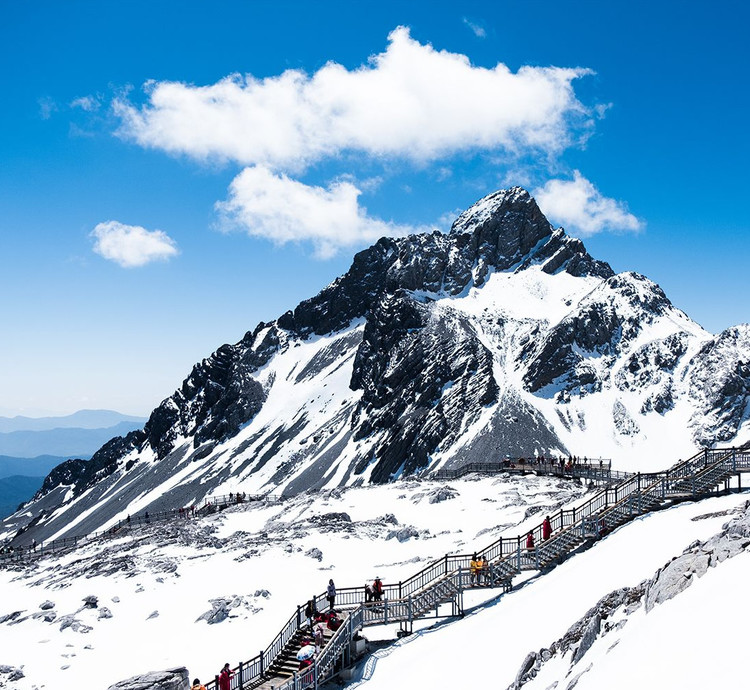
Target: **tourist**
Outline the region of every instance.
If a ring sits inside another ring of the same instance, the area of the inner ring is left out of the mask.
[[[480,560],[480,568],[479,573],[485,586],[491,586],[490,571],[488,562],[485,556],[483,555]]]
[[[336,590],[333,579],[329,579],[329,582],[327,586],[327,597],[329,604],[329,611],[333,611],[335,602]]]
[[[480,568],[480,563],[477,557],[477,553],[474,553],[470,562],[470,585],[473,586],[477,583],[479,570]]]
[[[231,672],[229,663],[226,662],[219,675],[219,690],[231,690],[231,679],[233,676],[232,672]]]

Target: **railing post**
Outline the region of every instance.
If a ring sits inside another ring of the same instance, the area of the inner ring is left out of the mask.
[[[444,557],[444,574],[447,575],[448,571],[448,557],[447,553]]]
[[[517,549],[517,566],[519,573],[521,570],[521,539],[519,534],[518,538]]]
[[[264,670],[264,652],[265,651],[261,650],[260,655],[260,674],[262,677]]]
[[[238,677],[238,687],[240,690],[244,687],[243,676],[243,662],[241,661],[239,662]],[[262,658],[262,652],[261,654],[261,660]]]

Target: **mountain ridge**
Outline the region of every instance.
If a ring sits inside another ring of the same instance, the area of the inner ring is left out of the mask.
[[[750,327],[740,325],[713,337],[672,305],[660,287],[637,272],[615,274],[609,265],[590,256],[581,242],[552,227],[527,191],[517,187],[487,195],[460,215],[449,232],[382,239],[356,255],[349,270],[316,295],[269,323],[261,323],[234,345],[226,344],[195,365],[180,387],[154,410],[143,428],[107,442],[85,466],[69,465],[48,479],[29,507],[34,515],[54,510],[54,518],[36,522],[41,536],[63,535],[71,516],[85,514],[91,532],[114,520],[133,499],[130,510],[191,504],[214,492],[292,492],[372,482],[387,482],[422,470],[503,455],[605,455],[648,468],[650,455],[692,453],[700,443],[750,439],[747,404],[750,399]],[[5,526],[6,535],[26,522],[16,517]]]

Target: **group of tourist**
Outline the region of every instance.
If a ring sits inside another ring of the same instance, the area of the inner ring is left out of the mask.
[[[552,527],[550,517],[546,516],[542,524],[542,540],[545,541],[549,539],[552,533]],[[535,548],[535,543],[533,531],[527,533],[526,542],[526,548],[530,551]]]
[[[597,466],[602,469],[604,463],[602,460],[594,461],[590,461],[587,457],[581,458],[577,456],[559,457],[547,457],[539,455],[528,458],[512,458],[506,457],[503,461],[503,466],[510,469],[515,469],[529,467],[537,467],[541,466],[554,468],[558,468],[562,471],[568,472],[572,471],[575,467],[582,466],[590,467]]]
[[[489,564],[484,555],[478,558],[476,553],[474,553],[470,562],[470,583],[472,586],[477,585],[484,585],[488,586],[491,584],[490,579],[490,571]]]

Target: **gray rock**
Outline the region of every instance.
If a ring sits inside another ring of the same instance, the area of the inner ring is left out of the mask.
[[[395,538],[401,543],[405,542],[412,538],[418,538],[420,533],[417,529],[411,526],[407,526],[397,530],[390,531],[386,536],[386,541]]]
[[[446,487],[441,487],[435,490],[429,495],[428,502],[431,504],[437,503],[456,498],[460,493],[451,487],[445,486]]]
[[[99,620],[106,619],[110,619],[114,616],[113,615],[109,608],[105,607],[102,607],[99,611],[98,618]]]
[[[538,653],[531,651],[524,660],[517,674],[513,687],[520,688],[525,681],[527,674],[533,669],[537,662]]]
[[[85,607],[93,609],[98,607],[98,597],[90,595],[83,599]]]
[[[228,618],[229,614],[229,604],[225,599],[211,600],[212,609],[204,613],[196,619],[196,622],[204,620],[209,624],[216,624],[221,622]]]
[[[710,561],[710,556],[702,552],[697,553],[689,552],[676,558],[659,571],[650,582],[647,588],[645,600],[646,613],[651,611],[655,605],[668,601],[686,589],[690,586],[694,575],[700,577],[707,571]]]
[[[320,562],[323,558],[323,553],[317,548],[314,547],[305,552],[305,556],[318,560]]]
[[[572,664],[576,664],[580,661],[596,640],[599,634],[601,626],[601,615],[597,612],[589,621],[585,628],[577,649],[573,655],[572,660]]]
[[[22,615],[23,611],[16,611],[9,614],[0,615],[0,624],[7,622],[12,622],[18,618]]]
[[[54,602],[52,602],[48,600],[47,600],[41,604],[39,608],[43,610],[46,610],[53,609],[55,606]]]
[[[72,615],[67,615],[59,617],[58,621],[60,625],[60,632],[68,628],[69,628],[75,632],[86,634],[93,629],[89,626],[84,624]]]
[[[147,620],[150,620],[155,618],[159,616],[159,614],[158,610],[154,610],[148,617]]]
[[[108,690],[190,690],[188,669],[183,667],[138,675],[109,686]]]
[[[8,675],[7,676],[6,680],[10,682],[14,681],[19,680],[25,677],[21,669],[8,665],[0,665],[0,674]]]

